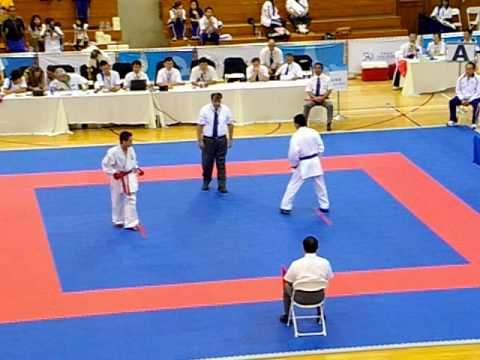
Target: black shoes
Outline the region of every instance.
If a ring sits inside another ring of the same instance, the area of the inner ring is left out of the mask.
[[[318,208],[319,211],[323,213],[329,213],[329,209],[327,207],[326,209],[322,208]]]
[[[284,215],[290,215],[291,211],[292,210],[280,209],[280,213]]]
[[[220,185],[218,188],[218,191],[223,194],[228,193],[228,191],[224,185]]]
[[[281,320],[279,321],[285,324],[287,324],[288,320],[288,315],[283,314],[285,315],[280,316],[279,320]]]
[[[203,190],[201,191],[208,191],[209,189],[209,183],[208,181],[204,181],[201,189]]]
[[[327,126],[327,131],[332,131],[332,127],[330,123],[328,123]]]

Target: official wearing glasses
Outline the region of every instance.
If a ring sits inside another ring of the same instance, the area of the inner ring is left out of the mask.
[[[202,151],[203,185],[202,190],[209,191],[209,185],[212,179],[212,173],[214,164],[216,162],[218,182],[218,191],[222,193],[227,193],[226,184],[226,168],[225,163],[227,151],[233,144],[233,123],[231,111],[227,106],[222,104],[222,93],[213,93],[211,96],[211,104],[206,105],[200,110],[197,132],[199,146]]]

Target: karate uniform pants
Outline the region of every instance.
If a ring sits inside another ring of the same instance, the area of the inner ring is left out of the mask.
[[[135,226],[139,224],[139,221],[136,206],[136,193],[132,193],[131,195],[127,195],[123,193],[120,180],[117,184],[112,184],[111,187],[112,213],[112,222],[116,225],[122,224],[126,228],[130,228]]]
[[[457,116],[456,113],[456,108],[462,104],[461,100],[456,96],[449,101],[450,116],[450,120],[456,123],[458,122]],[[471,101],[470,104],[471,105],[473,109],[472,116],[472,124],[476,124],[477,123],[478,115],[479,108],[478,107],[480,102],[480,98]]]
[[[291,177],[286,189],[285,193],[281,202],[281,209],[286,210],[292,210],[295,197],[297,193],[303,184],[305,180],[300,175],[300,171],[297,169],[295,169]],[[313,180],[315,191],[318,201],[320,208],[325,209],[329,209],[329,201],[326,186],[323,175],[319,175],[311,178]]]
[[[307,121],[308,121],[310,112],[313,107],[317,106],[321,106],[326,108],[327,112],[327,124],[331,124],[333,120],[333,113],[334,109],[333,104],[331,100],[324,100],[321,104],[315,103],[310,101],[304,104],[304,115]]]

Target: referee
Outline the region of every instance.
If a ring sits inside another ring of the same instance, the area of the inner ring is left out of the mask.
[[[212,179],[212,174],[214,163],[216,162],[218,182],[218,191],[221,193],[227,193],[226,184],[226,169],[225,164],[227,149],[231,147],[233,143],[233,123],[231,111],[227,106],[222,104],[222,93],[213,93],[211,96],[211,104],[206,105],[200,110],[197,132],[199,146],[202,151],[203,185],[202,190],[209,191],[209,185]]]

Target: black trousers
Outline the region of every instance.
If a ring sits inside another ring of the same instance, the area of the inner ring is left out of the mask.
[[[287,16],[294,27],[296,29],[298,25],[299,25],[303,24],[308,25],[311,23],[311,19],[308,15],[304,16],[300,16],[298,17],[291,15]]]
[[[456,123],[457,121],[456,108],[462,104],[461,100],[456,96],[449,101],[450,116],[450,120]],[[476,124],[477,121],[480,99],[475,99],[470,102],[470,104],[473,108],[472,117],[472,124]]]
[[[324,290],[312,292],[305,291],[301,291],[297,290],[296,292],[295,299],[297,303],[306,305],[318,303],[322,301],[325,297],[325,292]],[[293,287],[288,283],[284,285],[283,294],[283,298],[284,314],[287,315],[289,314],[291,303],[291,298],[293,291]]]
[[[202,150],[202,158],[203,178],[205,182],[210,182],[212,179],[212,174],[215,162],[217,170],[218,185],[226,185],[226,168],[225,164],[228,145],[227,144],[227,136],[216,138],[203,137],[205,146]]]

